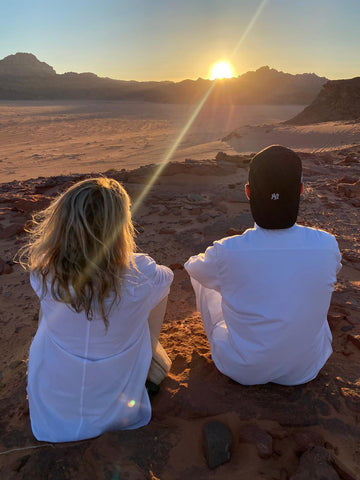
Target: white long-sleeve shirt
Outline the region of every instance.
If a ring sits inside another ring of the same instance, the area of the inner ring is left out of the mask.
[[[105,431],[119,429],[134,429],[149,423],[151,416],[151,407],[145,385],[152,356],[148,319],[149,313],[168,293],[174,274],[166,267],[157,265],[150,257],[137,253],[135,260],[138,271],[130,268],[126,274],[120,291],[121,299],[110,309],[108,332],[100,315],[89,321],[84,312],[77,313],[65,304],[54,300],[49,287],[46,296],[41,301],[42,319],[30,349],[28,371],[28,393],[31,424],[34,435],[39,440],[54,442],[74,441],[97,436]],[[31,285],[40,298],[43,287],[38,277],[31,274]]]
[[[229,237],[216,242],[202,254],[190,258],[185,266],[192,280],[205,328],[208,335],[214,361],[220,371],[242,384],[257,384],[273,382],[289,385],[304,383],[315,377],[332,352],[332,338],[327,319],[327,314],[337,273],[341,267],[341,256],[334,236],[320,230],[295,225],[291,228],[279,230],[263,229],[256,225],[240,236]]]

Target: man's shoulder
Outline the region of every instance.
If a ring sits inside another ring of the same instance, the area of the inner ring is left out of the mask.
[[[335,244],[336,242],[335,236],[328,232],[324,230],[317,228],[297,225],[297,230],[298,234],[302,236],[306,239],[310,241],[317,242],[327,245]]]
[[[254,227],[246,230],[243,234],[239,235],[235,235],[223,238],[214,242],[214,246],[219,248],[232,249],[236,249],[249,243],[251,244],[253,236],[257,233]]]

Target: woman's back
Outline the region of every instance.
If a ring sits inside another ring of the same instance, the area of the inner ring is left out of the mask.
[[[110,307],[107,331],[101,316],[97,315],[89,322],[84,311],[77,313],[68,305],[54,300],[49,289],[41,301],[42,317],[40,325],[31,347],[29,361],[28,391],[32,429],[37,439],[57,442],[78,440],[96,436],[107,430],[137,428],[148,423],[151,415],[151,408],[145,386],[152,355],[149,331],[147,320],[150,312],[167,293],[172,280],[172,273],[168,268],[156,265],[152,259],[145,255],[134,255],[136,268],[130,267],[123,278],[120,298],[113,303],[111,295],[105,303]],[[36,275],[31,275],[31,284],[41,298],[41,283]]]

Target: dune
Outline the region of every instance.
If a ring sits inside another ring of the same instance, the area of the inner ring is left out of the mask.
[[[222,141],[223,152],[215,159],[210,148],[206,153],[208,161],[194,160],[169,164],[135,214],[138,231],[137,248],[173,269],[175,277],[160,339],[173,362],[172,369],[152,402],[153,416],[149,425],[138,430],[111,432],[83,442],[53,445],[36,441],[31,433],[26,396],[26,368],[29,346],[37,327],[38,301],[29,284],[28,274],[11,261],[15,252],[25,241],[24,226],[34,211],[44,208],[58,193],[89,173],[76,174],[57,170],[56,162],[48,160],[48,169],[41,170],[42,177],[29,179],[37,170],[22,163],[14,168],[15,174],[2,173],[0,205],[0,319],[2,328],[0,370],[0,478],[12,479],[73,478],[174,480],[178,479],[252,479],[339,478],[343,480],[355,480],[360,477],[359,442],[360,386],[359,382],[360,350],[360,247],[358,235],[360,148],[352,146],[315,153],[302,152],[306,190],[300,205],[299,223],[324,229],[336,235],[343,255],[343,266],[332,300],[328,317],[333,336],[334,352],[316,379],[305,385],[286,387],[273,384],[247,387],[237,384],[217,371],[213,363],[189,279],[182,265],[190,255],[201,252],[216,239],[242,232],[253,223],[248,203],[243,192],[249,156],[234,155],[233,148],[225,149]],[[34,148],[36,139],[55,137],[59,131],[75,140],[65,149],[67,141],[58,139],[58,157],[66,155],[63,167],[77,162],[70,155],[85,153],[76,164],[84,173],[96,155],[75,146],[81,134],[72,131],[72,124],[66,118],[67,128],[49,106],[42,125],[43,106],[39,109],[34,139],[21,137],[32,124],[27,113],[17,120],[11,148],[25,149],[26,140],[33,150],[25,155],[44,155],[44,164],[51,147]],[[227,428],[232,438],[229,461],[210,471],[204,452],[204,427],[215,420]],[[122,181],[135,202],[157,166],[121,170],[122,166],[110,159],[102,164],[93,166]],[[121,119],[115,120],[116,136],[113,129],[105,144],[106,119],[94,119],[88,124],[85,110],[82,130],[89,143],[103,127],[103,151],[114,152],[126,143],[124,132],[120,132]],[[132,143],[144,149],[144,135],[153,143],[155,134],[146,130],[146,121],[136,119],[126,134],[128,139],[125,150],[130,155]],[[169,120],[163,119],[158,124],[158,135],[172,135]],[[188,154],[201,147],[193,143],[184,146]],[[143,164],[149,163],[150,156],[142,156]],[[14,159],[12,152],[8,144],[8,158]],[[17,137],[24,143],[15,147]]]
[[[333,151],[340,148],[353,147],[360,144],[360,123],[351,121],[347,122],[326,122],[301,126],[294,126],[286,124],[276,124],[245,126],[236,129],[223,138],[223,141],[232,147],[235,151],[244,153],[249,152],[256,152],[272,144],[279,144],[297,150],[311,153]]]

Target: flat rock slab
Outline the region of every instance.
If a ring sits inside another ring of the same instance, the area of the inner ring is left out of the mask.
[[[341,479],[336,471],[332,466],[330,453],[325,448],[318,446],[309,449],[301,456],[298,469],[295,474],[290,477],[290,480],[341,480]]]
[[[207,461],[208,467],[212,469],[230,460],[231,455],[230,450],[232,442],[232,436],[230,431],[223,423],[217,422],[210,422],[205,425],[203,430],[204,436],[204,444],[205,456]]]

